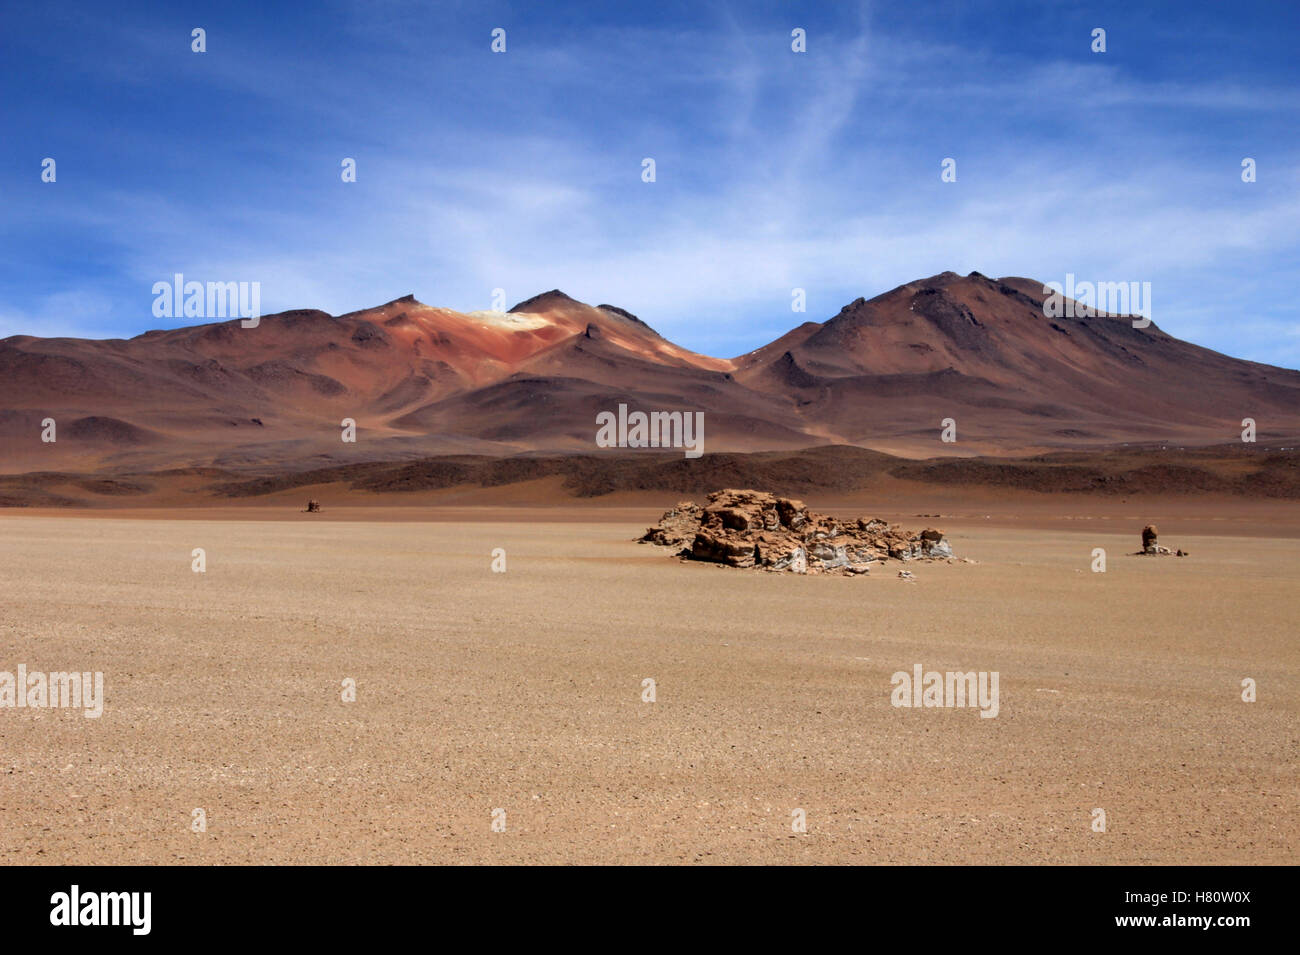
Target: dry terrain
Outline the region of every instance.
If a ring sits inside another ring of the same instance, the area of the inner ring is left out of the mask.
[[[68,710],[0,709],[0,856],[6,863],[1296,863],[1300,832],[1296,755],[1300,735],[1300,656],[1294,621],[1300,590],[1300,538],[1292,504],[1103,501],[1042,496],[1020,503],[969,496],[938,522],[968,564],[914,563],[915,583],[897,579],[897,563],[863,578],[783,576],[676,562],[664,550],[631,542],[674,496],[661,493],[614,507],[333,508],[313,516],[264,507],[189,512],[184,521],[144,513],[0,511],[0,670],[102,670],[107,704],[99,720]],[[984,720],[975,709],[894,709],[890,675],[919,663],[928,669],[999,671],[1000,715]],[[1160,520],[1161,542],[1191,550],[1188,559],[1130,557],[1145,519]],[[1107,573],[1089,572],[1093,547],[1107,549]],[[1241,702],[1244,677],[1258,681],[1258,703]],[[206,549],[206,574],[190,571],[193,548]],[[793,809],[807,811],[807,834],[791,832]],[[507,551],[506,573],[490,571],[495,547]],[[190,831],[193,809],[206,810],[207,832]],[[1106,810],[1107,832],[1090,830],[1093,809]],[[506,810],[506,832],[491,831],[493,809]],[[357,681],[356,702],[340,699],[345,678]],[[642,702],[644,679],[656,680],[657,701]],[[910,510],[878,515],[918,525]],[[808,500],[835,513],[835,499]]]

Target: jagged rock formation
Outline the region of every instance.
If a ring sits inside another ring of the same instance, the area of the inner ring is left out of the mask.
[[[911,534],[881,520],[863,518],[846,521],[809,511],[802,502],[754,490],[723,489],[710,494],[704,507],[688,501],[677,504],[641,537],[641,541],[680,548],[679,557],[724,564],[735,567],[804,573],[865,574],[876,560],[951,559],[952,551],[942,532],[932,528]]]

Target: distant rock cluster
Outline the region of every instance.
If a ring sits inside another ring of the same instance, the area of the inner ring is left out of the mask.
[[[689,501],[677,504],[641,537],[640,541],[681,548],[680,557],[738,567],[801,573],[866,574],[873,562],[887,560],[952,559],[952,548],[940,530],[930,528],[911,534],[880,519],[841,520],[809,511],[802,502],[755,490],[724,489],[710,493],[704,507]]]
[[[1158,543],[1158,529],[1153,525],[1146,525],[1143,529],[1141,536],[1142,542],[1142,549],[1136,555],[1149,556],[1175,556],[1179,557],[1188,556],[1188,552],[1178,549],[1171,549]]]

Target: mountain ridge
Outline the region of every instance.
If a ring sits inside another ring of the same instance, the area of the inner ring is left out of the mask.
[[[9,474],[40,468],[265,467],[298,468],[456,453],[590,452],[598,413],[625,404],[645,410],[704,411],[706,451],[785,450],[824,443],[860,446],[910,457],[1017,454],[1152,441],[1204,446],[1234,439],[1244,418],[1257,418],[1260,433],[1283,439],[1300,434],[1300,372],[1237,359],[1171,337],[1155,324],[1136,329],[1130,315],[1047,316],[1042,282],[946,272],[848,303],[825,321],[804,321],[766,345],[735,358],[716,358],[679,347],[625,308],[586,305],[556,288],[525,299],[506,312],[460,312],[421,303],[411,294],[341,316],[304,308],[264,316],[253,329],[236,319],[147,332],[126,340],[11,336],[0,341],[0,469]],[[344,418],[357,423],[357,443],[340,442]],[[39,440],[47,417],[61,429],[53,443]],[[956,442],[940,441],[941,421],[955,420]]]

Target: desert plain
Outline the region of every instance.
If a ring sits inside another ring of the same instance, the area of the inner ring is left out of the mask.
[[[893,560],[858,578],[765,573],[678,561],[666,549],[633,542],[677,497],[657,491],[542,507],[519,491],[464,502],[451,493],[404,506],[346,504],[309,515],[284,502],[204,509],[0,510],[0,669],[103,671],[105,706],[98,720],[71,709],[0,709],[0,857],[6,864],[661,863],[1295,864],[1300,843],[1300,663],[1295,610],[1300,600],[1300,521],[1293,501],[1183,495],[1139,500],[1062,495],[960,493],[882,502],[865,493],[807,498],[821,511],[943,527],[962,562],[909,562],[915,581],[900,580]],[[892,707],[892,673],[925,669],[999,672],[1000,710]],[[1142,524],[1155,520],[1163,543],[1190,551],[1188,558],[1133,557]],[[206,551],[206,572],[191,571],[195,547]],[[1096,547],[1107,553],[1106,572],[1091,571]],[[1256,681],[1257,701],[1242,701],[1244,679]],[[492,571],[494,548],[505,550],[506,572]],[[344,702],[344,680],[355,680],[355,701]],[[1094,831],[1095,809],[1105,810],[1105,832]]]

